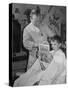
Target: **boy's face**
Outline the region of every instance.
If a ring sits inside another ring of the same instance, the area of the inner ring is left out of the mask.
[[[60,44],[55,40],[53,41],[51,41],[52,49],[54,50],[58,50],[60,46]]]

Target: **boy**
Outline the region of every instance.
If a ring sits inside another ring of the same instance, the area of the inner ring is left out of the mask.
[[[47,68],[42,75],[40,81],[39,85],[52,84],[61,84],[65,83],[66,71],[66,67],[65,69],[66,66],[65,55],[60,48],[61,46],[61,38],[60,37],[56,35],[57,36],[52,37],[51,39],[51,43],[53,51],[49,52],[52,54],[53,58],[53,59],[50,64],[49,64]],[[48,56],[50,57],[49,53]]]

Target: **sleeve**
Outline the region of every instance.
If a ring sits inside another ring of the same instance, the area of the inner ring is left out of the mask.
[[[32,50],[32,48],[34,44],[34,43],[28,31],[26,30],[28,29],[24,29],[23,38],[23,43],[25,48],[29,50]]]

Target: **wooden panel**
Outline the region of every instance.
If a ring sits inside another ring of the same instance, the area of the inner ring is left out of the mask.
[[[23,61],[17,61],[12,63],[12,70],[17,70],[26,68],[26,63],[27,65],[26,61],[27,60]]]

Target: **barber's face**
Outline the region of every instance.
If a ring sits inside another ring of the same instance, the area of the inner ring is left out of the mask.
[[[39,22],[39,16],[38,16],[34,14],[33,16],[33,20],[36,22]]]

